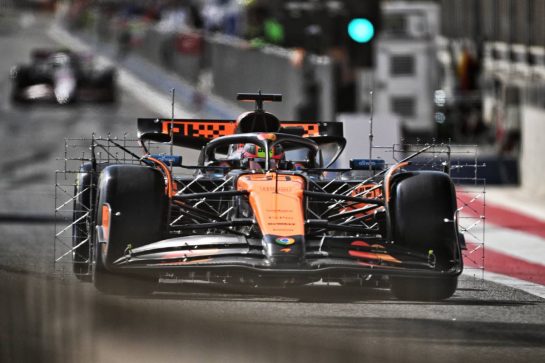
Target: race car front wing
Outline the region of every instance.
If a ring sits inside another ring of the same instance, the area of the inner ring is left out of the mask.
[[[114,270],[124,270],[128,272],[160,275],[166,273],[175,275],[189,271],[253,272],[263,275],[308,275],[327,276],[350,273],[376,275],[402,275],[428,277],[455,276],[460,274],[463,268],[460,256],[448,267],[437,266],[433,251],[423,254],[385,242],[380,237],[326,237],[305,241],[304,257],[297,261],[289,260],[270,259],[266,257],[262,240],[236,235],[199,235],[172,238],[133,248],[129,244],[124,255],[109,267]]]

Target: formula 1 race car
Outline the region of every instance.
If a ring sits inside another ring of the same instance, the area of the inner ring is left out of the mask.
[[[174,278],[181,280],[253,286],[293,286],[324,282],[352,286],[376,279],[389,285],[393,294],[400,299],[439,300],[451,297],[457,288],[457,279],[463,268],[461,249],[463,241],[458,229],[455,188],[447,172],[439,171],[411,170],[411,162],[427,150],[427,146],[389,167],[380,159],[353,159],[350,169],[335,169],[331,167],[346,146],[341,123],[281,121],[263,110],[263,101],[281,101],[281,95],[265,94],[238,94],[238,100],[256,101],[256,110],[243,114],[236,120],[138,119],[138,133],[142,156],[137,155],[134,148],[113,139],[93,139],[91,146],[92,157],[80,166],[75,188],[73,223],[73,270],[80,279],[93,281],[99,291],[115,294],[141,294],[153,291],[160,280]],[[171,153],[175,145],[201,150],[197,165],[182,165],[182,156]],[[153,154],[153,148],[168,145],[168,153]],[[188,169],[193,175],[176,175]]]
[[[38,101],[53,102],[64,104],[80,101],[115,102],[116,98],[116,71],[112,68],[99,69],[95,65],[90,55],[76,53],[66,50],[35,49],[31,55],[31,63],[27,65],[20,65],[13,67],[11,71],[12,87],[11,100],[16,103],[26,103]]]

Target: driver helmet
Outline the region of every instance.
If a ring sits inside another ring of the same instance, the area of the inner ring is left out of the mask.
[[[234,153],[234,154],[238,156],[243,163],[247,163],[247,167],[252,170],[260,170],[265,167],[265,163],[266,157],[265,150],[261,147],[254,144],[249,143],[240,145]],[[284,151],[281,145],[277,144],[270,149],[269,152],[270,169],[276,169],[279,163],[284,157]]]

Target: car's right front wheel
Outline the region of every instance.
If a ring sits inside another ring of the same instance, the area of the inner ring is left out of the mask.
[[[454,186],[449,176],[445,173],[427,171],[398,175],[399,179],[393,183],[391,200],[389,207],[393,243],[422,256],[427,256],[429,266],[438,276],[428,277],[390,276],[391,290],[393,295],[400,299],[407,300],[441,300],[451,297],[455,292],[457,285],[457,276],[453,275],[458,268],[462,266],[461,254],[458,239],[457,223],[454,217],[456,212],[456,198]]]
[[[157,170],[149,167],[132,165],[114,165],[104,169],[99,179],[97,211],[97,237],[95,241],[95,261],[93,279],[95,287],[100,291],[108,294],[129,295],[140,295],[150,293],[156,287],[157,278],[151,275],[139,274],[130,274],[117,266],[116,261],[126,254],[128,250],[162,239],[166,226],[168,201],[165,192],[165,185],[163,175]]]
[[[446,299],[451,297],[456,290],[458,280],[456,276],[448,276],[450,277],[436,278],[397,277],[390,277],[390,288],[393,295],[400,300],[425,301],[437,301]]]

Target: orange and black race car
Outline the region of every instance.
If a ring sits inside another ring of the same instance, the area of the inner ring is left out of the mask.
[[[386,168],[381,160],[354,160],[350,169],[335,169],[331,167],[346,145],[340,122],[283,122],[263,110],[263,101],[281,101],[280,94],[239,94],[238,100],[256,101],[256,109],[231,120],[138,119],[138,130],[142,155],[114,140],[108,140],[123,154],[133,158],[132,162],[116,162],[112,151],[95,142],[90,146],[94,155],[101,151],[112,155],[110,162],[104,163],[95,157],[81,166],[75,191],[73,254],[74,272],[83,280],[92,280],[97,289],[105,293],[138,294],[152,291],[163,278],[256,286],[287,286],[325,282],[351,286],[379,281],[390,286],[394,295],[401,299],[437,300],[448,298],[456,291],[458,277],[463,268],[461,253],[462,237],[458,232],[455,190],[449,174],[438,171],[411,171],[409,165],[425,148]],[[198,165],[183,165],[180,155],[152,153],[154,147],[161,144],[201,149]],[[190,169],[192,175],[178,175]]]

